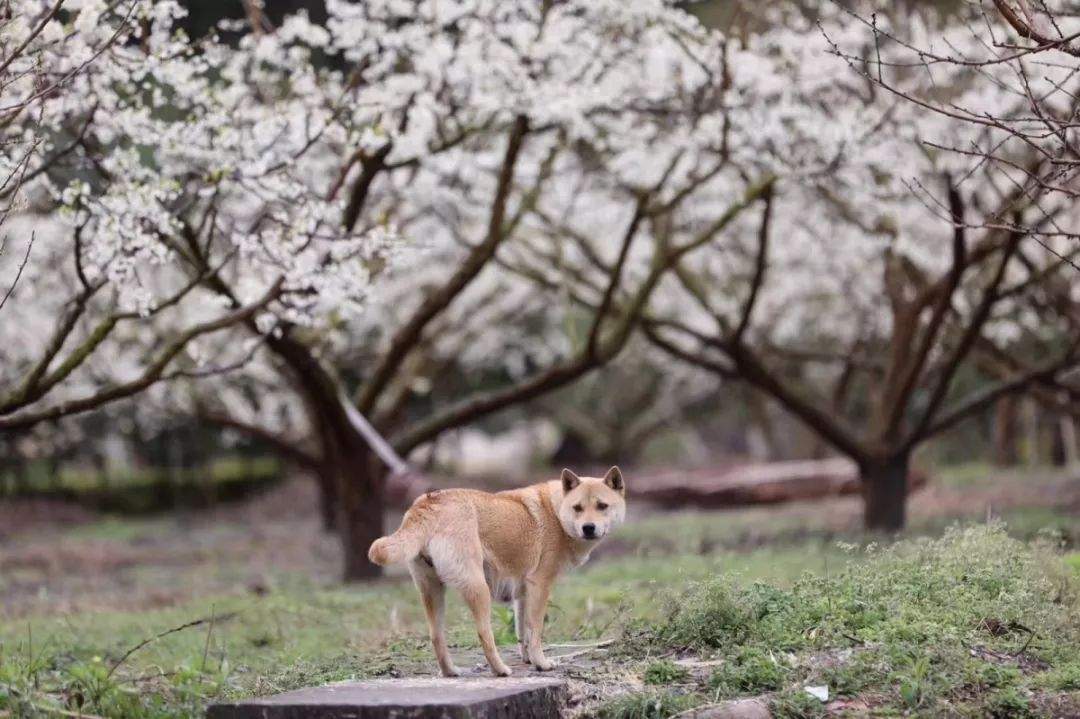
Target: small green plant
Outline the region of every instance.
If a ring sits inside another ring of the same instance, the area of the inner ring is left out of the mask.
[[[825,707],[823,703],[800,688],[794,688],[777,694],[772,701],[772,715],[778,719],[814,719],[825,716]]]
[[[673,599],[669,620],[656,629],[654,638],[669,646],[693,648],[720,648],[740,644],[746,640],[754,624],[754,618],[742,595],[728,578],[723,577],[691,585],[688,592],[677,600]]]
[[[670,692],[648,691],[620,696],[610,700],[597,709],[596,716],[600,719],[664,719],[697,706],[703,702],[701,695]]]
[[[1073,552],[1065,557],[1065,561],[1066,565],[1072,568],[1076,573],[1080,574],[1080,552]]]
[[[986,716],[996,719],[1023,719],[1033,716],[1029,700],[1013,687],[996,693],[989,698],[985,704]]]
[[[965,675],[965,684],[981,693],[989,689],[999,689],[1015,686],[1021,678],[1021,672],[1015,666],[991,663],[977,659],[973,659],[963,663],[965,664],[959,671]]]
[[[500,645],[512,645],[517,643],[517,639],[514,621],[514,614],[511,607],[503,605],[497,605],[493,607],[493,626],[496,643]]]
[[[1043,673],[1038,678],[1038,684],[1049,689],[1060,691],[1080,691],[1080,659],[1066,662]]]
[[[643,677],[645,683],[651,685],[665,685],[685,682],[689,679],[690,675],[687,669],[676,664],[672,660],[664,659],[652,663],[644,670]]]
[[[710,686],[719,698],[748,694],[755,694],[782,689],[790,670],[780,658],[759,648],[745,648],[734,657],[720,666],[713,674],[710,680]]]
[[[930,677],[930,659],[925,656],[915,656],[909,658],[909,662],[903,671],[897,675],[898,684],[897,689],[899,694],[905,705],[913,709],[921,707],[931,699],[933,686]]]

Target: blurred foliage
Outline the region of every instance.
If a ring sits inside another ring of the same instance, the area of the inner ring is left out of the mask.
[[[44,461],[31,462],[7,473],[0,472],[0,497],[29,497],[67,500],[102,511],[137,514],[185,507],[208,506],[220,501],[242,498],[255,491],[272,486],[284,478],[283,465],[274,457],[221,456],[195,467],[127,467],[111,470],[82,468],[58,469]]]

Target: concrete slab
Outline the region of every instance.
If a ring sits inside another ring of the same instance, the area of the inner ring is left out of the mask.
[[[548,719],[561,716],[567,693],[565,682],[561,679],[542,677],[476,678],[409,678],[346,682],[299,690],[269,697],[228,704],[212,705],[207,712],[207,719]]]

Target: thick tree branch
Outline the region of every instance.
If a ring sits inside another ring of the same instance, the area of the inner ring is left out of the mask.
[[[262,297],[250,304],[228,313],[216,319],[194,325],[167,344],[165,348],[144,370],[140,376],[132,380],[114,385],[82,398],[62,402],[45,409],[20,413],[6,417],[0,417],[0,429],[7,430],[23,429],[44,421],[49,421],[99,408],[111,402],[139,393],[162,379],[165,371],[173,359],[182,352],[189,342],[202,335],[219,331],[252,318],[279,295],[283,281],[279,279]]]
[[[869,458],[870,452],[858,439],[852,431],[843,425],[829,411],[827,402],[805,397],[784,382],[744,345],[729,345],[728,354],[741,378],[770,395],[822,436],[825,440],[857,462],[863,462]]]
[[[1005,276],[1007,267],[1022,239],[1022,235],[1018,232],[1012,234],[1001,250],[1001,257],[994,275],[984,292],[981,300],[957,345],[942,365],[940,375],[925,409],[910,436],[909,444],[916,443],[927,436],[927,431],[946,396],[953,377],[961,364],[975,343],[999,298],[999,290]]]
[[[427,295],[409,321],[396,332],[385,355],[379,360],[370,377],[363,387],[357,402],[359,411],[364,414],[370,413],[382,392],[390,381],[398,366],[419,340],[427,324],[445,310],[482,270],[505,238],[504,225],[506,210],[512,190],[516,163],[528,129],[528,119],[519,115],[512,125],[493,200],[485,239],[474,248],[445,284]]]
[[[1030,369],[990,387],[974,393],[960,402],[954,407],[923,428],[919,434],[913,434],[907,441],[905,448],[912,449],[919,442],[927,438],[938,434],[974,414],[987,408],[1004,396],[1023,390],[1033,383],[1040,382],[1052,382],[1057,374],[1074,362],[1079,343],[1075,342],[1063,356],[1036,368]]]
[[[620,351],[643,316],[652,293],[666,273],[676,267],[687,254],[705,245],[733,221],[744,210],[771,188],[775,178],[769,177],[747,189],[743,197],[735,202],[703,232],[677,248],[658,246],[648,274],[621,313],[621,319],[614,331],[601,339],[595,352],[590,353],[587,347],[579,354],[511,386],[466,399],[428,418],[394,441],[395,449],[405,456],[416,447],[435,438],[444,431],[468,423],[488,414],[533,398],[568,384],[609,361]]]
[[[758,236],[758,250],[755,262],[755,269],[751,284],[750,292],[743,309],[738,325],[733,334],[732,341],[737,343],[741,341],[749,325],[765,276],[768,264],[768,252],[769,228],[772,210],[773,188],[771,184],[764,193],[764,208]]]
[[[378,175],[385,167],[385,161],[392,148],[392,143],[388,142],[380,148],[370,157],[360,156],[361,171],[351,190],[348,203],[345,210],[342,222],[344,228],[349,232],[353,231],[375,180]]]
[[[319,458],[303,449],[290,439],[261,426],[241,421],[225,413],[208,410],[200,409],[195,413],[199,420],[224,428],[232,429],[270,446],[281,455],[304,469],[311,470],[317,469],[320,463]]]
[[[885,403],[886,420],[883,435],[894,436],[898,430],[906,408],[952,303],[953,296],[959,286],[967,265],[965,210],[963,199],[950,177],[946,176],[948,199],[954,228],[952,246],[952,262],[936,299],[929,322],[921,337],[913,356],[908,358],[906,370],[897,384],[886,382]]]

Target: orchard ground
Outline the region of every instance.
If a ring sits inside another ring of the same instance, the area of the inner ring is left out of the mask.
[[[934,484],[912,499],[909,535],[895,549],[858,533],[859,505],[856,498],[719,512],[657,512],[635,505],[629,523],[583,569],[569,575],[556,589],[545,637],[564,656],[576,714],[618,717],[658,717],[733,697],[760,695],[776,715],[862,714],[948,716],[1080,715],[1080,613],[1076,575],[1080,570],[1080,479],[1059,469],[998,469],[970,465],[936,473]],[[341,560],[334,538],[319,531],[314,493],[308,483],[293,482],[242,506],[224,507],[213,513],[136,521],[96,516],[52,505],[12,503],[0,510],[0,716],[199,717],[206,703],[350,678],[428,674],[434,669],[419,603],[406,576],[397,573],[378,583],[343,587],[335,582]],[[464,606],[452,595],[449,608],[452,650],[466,667],[480,662],[472,626]],[[498,638],[508,659],[516,656],[510,612],[499,608]],[[805,686],[828,686],[827,703],[808,695]]]

